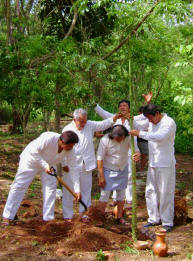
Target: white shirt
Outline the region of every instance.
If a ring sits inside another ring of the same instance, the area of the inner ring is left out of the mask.
[[[128,152],[130,145],[130,138],[129,136],[124,139],[123,141],[119,142],[113,139],[111,139],[107,136],[109,135],[107,133],[100,141],[97,154],[97,160],[103,160],[103,166],[109,169],[114,170],[123,170],[126,166],[128,163]]]
[[[139,114],[139,115],[134,116],[134,122],[135,120],[134,128],[137,130],[147,131],[149,127],[149,121],[143,114]]]
[[[49,167],[54,166],[59,163],[62,163],[63,166],[68,165],[73,174],[73,178],[75,186],[75,188],[74,186],[75,192],[79,192],[79,180],[77,174],[78,169],[77,168],[77,160],[76,155],[74,149],[73,149],[69,151],[62,150],[59,154],[58,151],[58,142],[60,135],[60,134],[53,132],[44,132],[37,138],[28,144],[21,154],[20,157],[21,160],[26,162],[27,167],[30,169],[37,169],[41,171],[45,171],[45,169]]]
[[[96,113],[104,119],[106,119],[113,116],[115,115],[111,113],[106,111],[101,107],[97,104],[97,106],[95,108]],[[126,118],[124,122],[124,124],[121,119],[122,118],[118,119],[117,120],[114,124],[115,125],[119,125],[117,124],[123,125],[129,132],[131,128],[130,129],[130,124],[128,120]],[[138,138],[134,137],[134,143],[136,151],[139,151],[137,144],[137,139]],[[128,154],[130,157],[131,155],[131,149],[129,149]],[[135,122],[133,121],[134,126],[135,126]]]
[[[77,134],[79,138],[79,142],[74,147],[74,148],[79,160],[79,164],[83,164],[84,161],[86,171],[90,171],[96,168],[96,161],[94,147],[93,141],[94,133],[97,131],[102,131],[107,129],[113,125],[113,119],[112,117],[108,119],[103,121],[92,121],[88,120],[85,126],[82,130],[78,130],[73,120],[70,124],[69,124],[63,128],[62,132],[69,130],[73,131]]]
[[[148,132],[142,131],[139,132],[139,137],[148,140],[149,152],[149,166],[152,167],[169,167],[173,164],[175,164],[174,149],[174,144],[176,128],[176,125],[173,119],[169,117],[165,114],[163,114],[163,117],[158,124],[153,124],[149,122],[149,125]]]

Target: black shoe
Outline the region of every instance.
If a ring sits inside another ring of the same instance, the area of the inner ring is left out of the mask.
[[[172,226],[168,226],[166,225],[161,227],[167,232],[170,232],[171,231],[173,227]]]
[[[160,224],[162,223],[155,223],[147,222],[147,223],[142,226],[146,228],[148,227],[161,225]]]

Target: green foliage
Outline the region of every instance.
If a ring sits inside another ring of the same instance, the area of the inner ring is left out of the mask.
[[[32,246],[38,246],[39,244],[39,242],[37,241],[32,241]]]
[[[11,122],[12,116],[12,110],[11,106],[10,106],[5,102],[1,104],[0,107],[0,124],[5,124]]]
[[[103,261],[107,258],[105,258],[105,255],[102,250],[101,248],[97,253],[96,255],[96,259],[99,261]]]
[[[128,246],[125,247],[125,252],[130,254],[139,255],[139,252],[136,250]]]
[[[0,99],[8,105],[11,111],[16,112],[20,120],[18,129],[25,128],[29,119],[37,119],[46,113],[52,116],[54,111],[58,110],[61,114],[70,112],[78,107],[88,108],[89,115],[92,119],[97,118],[92,109],[94,102],[98,102],[106,109],[111,112],[116,112],[118,100],[129,98],[128,69],[128,59],[130,50],[132,62],[132,84],[134,92],[135,113],[144,102],[142,98],[142,93],[153,92],[153,102],[161,106],[177,123],[176,146],[176,152],[193,153],[192,148],[192,99],[193,87],[192,83],[193,33],[191,17],[192,7],[189,1],[175,0],[168,1],[164,0],[159,3],[153,12],[126,44],[107,59],[102,58],[107,54],[129,35],[133,29],[150,9],[155,1],[124,1],[102,0],[98,1],[82,0],[74,1],[73,6],[71,1],[35,1],[28,17],[21,12],[20,16],[15,15],[14,11],[15,5],[11,0],[11,25],[13,29],[12,38],[10,44],[7,43],[7,34],[8,30],[5,16],[5,6],[0,5]],[[78,14],[75,26],[70,37],[64,39],[70,27],[76,10]],[[24,10],[27,6],[28,1],[24,1]]]

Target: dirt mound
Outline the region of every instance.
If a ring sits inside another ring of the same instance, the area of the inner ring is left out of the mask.
[[[128,236],[123,235],[119,235],[103,228],[94,227],[94,226],[90,227],[88,224],[86,228],[84,225],[84,229],[79,228],[79,230],[74,233],[71,237],[65,244],[65,248],[69,250],[84,251],[98,251],[99,249],[108,250],[118,249],[120,248],[120,244],[125,242],[129,240]]]
[[[10,228],[12,230],[12,234],[16,237],[19,242],[25,242],[26,239],[39,242],[38,244],[45,243],[50,244],[57,243],[57,247],[62,248],[62,252],[68,254],[74,251],[97,251],[101,249],[106,250],[116,249],[120,248],[120,244],[130,240],[129,236],[115,233],[104,228],[97,227],[91,222],[88,224],[83,222],[78,218],[75,219],[70,223],[63,220],[56,220],[45,222],[41,220],[36,218],[37,219],[30,219],[23,221],[18,221],[17,225],[9,227],[7,232],[10,232]],[[95,217],[94,221],[99,221],[101,216],[93,214],[97,210],[93,208],[89,213]],[[7,234],[5,231],[5,236]]]
[[[88,215],[91,220],[91,222],[105,222],[106,218],[104,213],[96,206],[91,206],[88,211],[87,210],[85,214]]]
[[[176,197],[175,200],[174,217],[174,225],[179,225],[186,224],[186,223],[188,216],[188,207],[185,199],[184,198]]]

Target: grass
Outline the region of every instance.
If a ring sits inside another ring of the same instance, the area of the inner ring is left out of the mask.
[[[176,188],[181,190],[185,190],[186,188],[186,184],[182,183],[176,183]]]
[[[95,192],[93,196],[92,194],[92,199],[97,200],[99,200],[100,196],[100,192]]]
[[[4,178],[11,180],[13,180],[13,173],[11,172],[6,172],[5,174],[5,172],[1,174],[1,177]],[[9,173],[10,173],[10,174],[9,175]]]
[[[191,200],[187,203],[188,205],[188,206],[192,207],[193,205],[193,199]]]
[[[104,254],[102,249],[101,249],[97,252],[96,257],[96,259],[99,261],[105,261],[106,259],[105,254]]]

